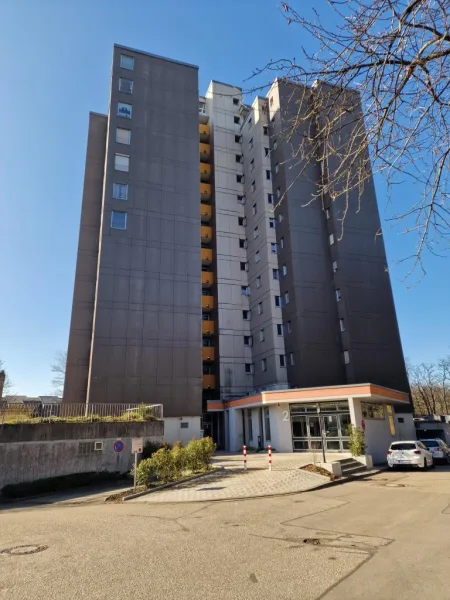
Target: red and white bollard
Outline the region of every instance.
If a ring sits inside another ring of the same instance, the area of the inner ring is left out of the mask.
[[[245,444],[243,447],[243,455],[244,465],[244,469],[247,470],[247,448]]]
[[[269,470],[272,471],[272,449],[271,445],[268,445],[268,454],[269,466]]]

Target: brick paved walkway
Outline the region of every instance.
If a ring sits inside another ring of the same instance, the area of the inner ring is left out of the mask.
[[[301,470],[299,466],[313,462],[309,454],[295,455],[285,455],[277,454],[273,456],[273,471],[268,471],[267,454],[255,454],[248,457],[248,471],[243,470],[241,457],[237,455],[218,455],[214,461],[215,466],[221,466],[220,470],[202,478],[183,484],[171,489],[163,490],[139,497],[130,502],[138,502],[157,503],[170,502],[187,502],[257,497],[299,492],[309,490],[328,482],[328,478]]]

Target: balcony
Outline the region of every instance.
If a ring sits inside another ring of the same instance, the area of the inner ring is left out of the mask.
[[[209,162],[210,156],[210,144],[200,143],[199,146],[200,161],[203,162]]]
[[[210,295],[204,296],[206,295],[202,295],[202,311],[205,312],[209,312],[213,310],[215,306],[214,303],[214,297]]]
[[[208,116],[206,104],[206,100],[204,97],[200,97],[199,100],[199,122],[202,124],[206,124],[208,121]]]
[[[200,180],[203,181],[208,181],[210,180],[211,170],[211,166],[207,163],[201,162],[200,164],[199,162],[200,168]]]
[[[211,336],[215,334],[215,321],[206,321],[202,320],[202,336]]]
[[[211,198],[211,185],[207,183],[201,183],[200,186],[200,196],[202,201],[209,201]]]
[[[208,226],[201,226],[201,242],[207,244],[211,242],[212,240],[212,228]]]
[[[215,375],[203,375],[203,382],[202,389],[206,390],[207,389],[215,389]]]
[[[205,124],[199,124],[199,133],[200,141],[203,142],[207,142],[209,141],[210,133],[210,129],[209,125]]]
[[[210,222],[212,214],[212,210],[211,206],[205,204],[201,204],[200,213],[201,211],[201,221],[206,223]]]
[[[202,283],[202,287],[207,288],[211,287],[214,283],[214,273],[210,272],[202,271],[201,275]]]
[[[203,347],[202,350],[202,358],[204,362],[211,362],[215,360],[215,348],[213,347]]]
[[[213,257],[213,251],[210,249],[201,248],[201,255],[202,265],[211,265]]]

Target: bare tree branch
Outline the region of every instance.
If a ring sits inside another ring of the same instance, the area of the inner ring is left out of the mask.
[[[52,381],[53,390],[55,394],[60,397],[63,397],[65,375],[67,359],[67,351],[58,351],[55,356],[53,364],[51,366],[51,370],[54,374]]]

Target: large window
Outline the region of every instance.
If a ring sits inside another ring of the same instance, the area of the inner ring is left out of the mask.
[[[131,139],[131,131],[127,129],[121,128],[116,128],[116,142],[119,143],[123,144],[130,145]]]
[[[264,415],[265,435],[266,441],[270,441],[271,439],[270,419],[270,415],[269,408],[265,406],[264,411]]]
[[[120,102],[118,102],[117,116],[122,117],[127,119],[131,119],[132,117],[132,105]]]
[[[119,91],[130,94],[132,94],[133,90],[133,81],[129,79],[121,78],[119,78]]]
[[[129,155],[115,154],[115,170],[119,171],[128,172],[129,170]]]
[[[111,228],[114,229],[126,230],[127,226],[127,212],[112,211],[111,216]]]
[[[361,402],[362,417],[366,419],[373,419],[384,420],[385,416],[385,410],[383,404],[377,404],[371,403]]]
[[[117,183],[113,183],[113,197],[114,199],[123,200],[128,200],[128,184]]]
[[[134,70],[134,58],[128,55],[122,54],[120,56],[120,66],[123,68],[130,70]]]

